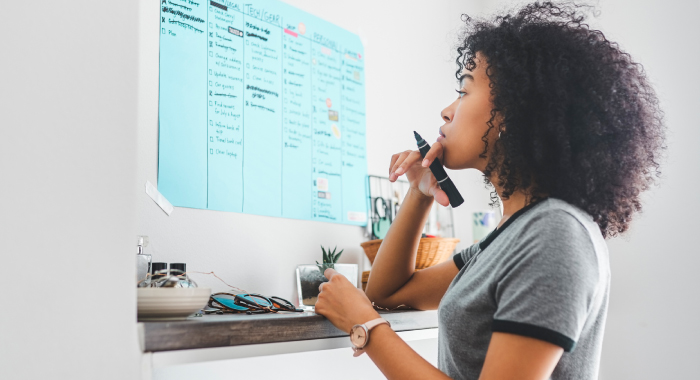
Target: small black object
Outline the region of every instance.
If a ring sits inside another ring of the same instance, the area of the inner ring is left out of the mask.
[[[159,271],[163,271],[163,270],[167,271],[168,267],[168,264],[164,262],[153,262],[151,265],[151,271],[152,279],[159,279],[165,277],[166,273],[158,273]]]
[[[170,272],[172,275],[181,276],[186,272],[186,263],[170,263]],[[172,271],[174,270],[175,272]]]
[[[451,206],[455,208],[462,204],[464,201],[461,195],[445,171],[442,164],[437,157],[435,158],[429,167],[436,179],[440,188],[447,194]],[[429,152],[430,146],[418,133],[414,131],[414,135],[416,139],[419,150],[423,158]]]

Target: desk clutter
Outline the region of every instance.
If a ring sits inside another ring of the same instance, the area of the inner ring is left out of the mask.
[[[253,314],[274,313],[282,311],[293,312],[303,312],[304,310],[298,309],[288,300],[276,296],[268,297],[258,294],[235,294],[224,292],[219,292],[211,295],[207,304],[207,308],[203,310],[203,314],[235,314],[244,313],[249,315]]]
[[[367,179],[368,194],[367,205],[369,212],[365,236],[373,240],[383,239],[394,220],[410,187],[409,183],[405,180],[389,181],[388,177],[369,175]],[[433,206],[431,210],[423,232],[425,234],[445,238],[455,237],[452,207]]]
[[[171,319],[184,319],[191,315],[216,314],[250,314],[313,311],[319,294],[319,285],[327,280],[324,275],[326,268],[333,268],[357,287],[359,264],[338,263],[342,250],[321,247],[323,261],[296,266],[298,306],[283,298],[252,293],[227,284],[212,272],[188,272],[213,275],[234,291],[211,294],[211,288],[201,288],[189,277],[185,263],[152,262],[152,256],[143,250],[148,244],[148,236],[139,236],[137,242],[138,320]],[[398,212],[409,189],[409,184],[405,181],[390,182],[387,177],[367,176],[369,211],[366,235],[372,239],[360,244],[372,265],[384,238]],[[432,207],[418,246],[415,269],[420,270],[436,265],[449,259],[459,240],[454,237],[452,208]],[[366,289],[370,271],[364,271],[361,277],[362,290]]]
[[[160,262],[150,262],[151,256],[143,253],[144,237],[139,237],[139,242],[137,250],[137,306],[137,317],[139,321],[162,320],[182,320],[200,311],[206,304],[210,297],[211,289],[207,288],[199,288],[194,280],[186,274],[186,263],[171,263],[168,269],[168,263]]]
[[[148,245],[148,236],[137,236],[137,316],[139,321],[162,321],[183,320],[191,316],[201,316],[205,314],[256,314],[286,312],[303,312],[304,310],[296,308],[292,302],[277,296],[266,297],[260,294],[250,293],[228,284],[213,272],[188,272],[204,275],[212,275],[237,293],[224,292],[212,293],[210,288],[199,288],[196,283],[189,275],[186,268],[186,263],[151,262],[151,255],[144,252],[144,248]],[[343,252],[329,251],[323,251],[323,263],[313,267],[318,271],[326,267],[332,267]]]

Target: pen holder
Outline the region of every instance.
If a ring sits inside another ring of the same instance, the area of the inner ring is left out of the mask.
[[[421,238],[417,252],[415,270],[421,270],[436,265],[448,259],[453,252],[457,244],[460,240],[456,238]],[[361,243],[361,245],[370,262],[373,263],[383,239],[377,239]]]

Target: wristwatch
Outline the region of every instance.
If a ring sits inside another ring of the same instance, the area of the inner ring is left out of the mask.
[[[364,352],[363,348],[366,346],[369,340],[369,331],[378,325],[385,323],[390,326],[391,326],[390,322],[382,318],[378,318],[367,322],[364,324],[357,324],[352,327],[350,333],[350,339],[353,346],[352,348],[354,352],[353,356],[356,357],[362,355]]]

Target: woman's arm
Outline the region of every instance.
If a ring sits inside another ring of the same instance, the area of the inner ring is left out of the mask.
[[[479,380],[543,380],[549,378],[563,353],[563,348],[542,340],[513,334],[493,332]]]
[[[545,380],[550,377],[563,352],[562,348],[547,342],[523,336],[496,332],[492,336],[486,358],[479,380]],[[428,380],[449,379],[449,377],[420,356],[387,325],[383,324],[374,328],[370,334],[370,340],[364,350],[388,379],[399,379],[406,380],[419,379]]]
[[[441,380],[450,378],[418,354],[386,324],[381,324],[371,330],[370,335],[370,339],[364,350],[387,379],[415,380]]]
[[[410,189],[380,248],[371,270],[366,290],[367,297],[380,306],[388,308],[396,307],[402,304],[418,309],[426,310],[437,308],[441,299],[452,280],[458,273],[458,269],[452,260],[440,264],[417,272],[415,270],[416,255],[421,233],[433,201],[433,197],[427,197],[416,190]]]
[[[546,342],[511,334],[493,333],[480,380],[536,379],[541,380],[548,378],[562,353],[562,348]],[[371,330],[369,342],[364,348],[370,357],[387,378],[392,380],[431,379],[444,379],[448,377],[421,357],[406,344],[389,326],[382,324]],[[316,305],[316,313],[325,316],[340,330],[349,333],[353,325],[365,323],[381,316],[372,307],[366,295],[333,269],[327,269],[324,274],[330,280],[322,284]]]
[[[383,242],[374,261],[366,289],[367,297],[380,306],[390,308],[396,307],[402,304],[418,309],[436,309],[445,292],[458,272],[456,265],[450,260],[441,264],[416,272],[415,267],[416,254],[422,230],[428,217],[434,199],[443,204],[448,204],[447,196],[439,187],[434,177],[428,168],[420,164],[422,157],[418,151],[407,151],[393,156],[389,168],[390,180],[394,181],[401,175],[405,173],[411,185],[402,205]],[[434,144],[426,157],[430,162],[442,153],[442,147],[439,142]]]
[[[364,346],[365,351],[388,379],[404,380],[417,379],[425,380],[436,379],[448,379],[447,376],[420,356],[409,346],[386,324],[380,324],[370,331],[368,343]],[[326,316],[339,330],[349,333],[355,324],[362,324],[380,317],[379,313],[373,309],[364,292],[354,286],[343,276],[333,269],[328,268],[323,274],[330,280],[321,285],[315,313]],[[348,356],[352,351],[348,349]]]

